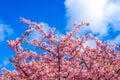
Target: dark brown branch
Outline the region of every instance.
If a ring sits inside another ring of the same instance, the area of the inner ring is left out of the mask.
[[[21,69],[23,73],[24,73],[27,78],[29,78],[29,80],[33,80],[31,79],[30,79],[28,74],[19,66],[18,65],[19,69]]]
[[[70,54],[72,55],[72,54],[80,44],[78,44],[71,52]],[[77,51],[76,54],[73,55],[69,60],[70,60],[76,56],[77,55]]]
[[[112,75],[108,80],[112,80],[110,79],[115,76],[115,74],[119,73],[120,72],[120,68],[114,72],[116,73]]]
[[[58,72],[60,73],[61,69],[60,63],[61,65],[60,60],[60,55],[59,50],[59,46],[57,46],[57,50],[58,56]],[[60,74],[59,75],[59,80],[60,80]]]

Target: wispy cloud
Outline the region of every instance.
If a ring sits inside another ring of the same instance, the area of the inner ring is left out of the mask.
[[[36,30],[34,28],[29,38],[29,40],[31,40],[35,38],[40,39],[44,37]],[[44,22],[42,22],[40,23],[39,24],[43,23],[41,24],[44,24],[44,28],[46,33],[49,33],[51,28],[54,28],[50,26],[46,23]],[[58,34],[58,36],[60,35],[64,35],[58,31],[60,30],[55,30],[55,33],[53,34]]]
[[[84,47],[89,46],[92,48],[95,48],[96,46],[96,42],[93,40],[87,40],[84,45]]]
[[[8,57],[4,57],[6,58],[3,58],[3,60],[0,65],[0,67],[4,67],[8,65],[9,65],[10,62],[9,61]]]
[[[6,37],[11,35],[12,33],[13,35],[13,30],[10,26],[10,25],[5,24],[2,22],[0,22],[0,41],[4,41]]]
[[[42,35],[36,30],[34,28],[30,36],[30,40],[34,39],[35,38],[39,39],[42,38]],[[50,32],[49,31],[51,27],[46,23],[42,22],[38,24],[44,24],[45,30],[46,32]]]
[[[91,32],[99,34],[99,36],[104,36],[108,34],[109,28],[108,24],[112,24],[113,30],[118,31],[120,31],[120,14],[119,16],[120,12],[120,0],[66,0],[65,2],[66,10],[66,14],[68,18],[68,23],[66,29],[70,29],[73,28],[69,26],[71,26],[70,24],[75,21],[79,22],[82,21],[88,21],[90,22],[90,26],[89,29]],[[84,31],[85,31],[85,29],[81,29]]]
[[[115,39],[109,40],[110,45],[111,44],[115,44],[113,43],[117,44],[120,44],[120,35],[118,35]]]

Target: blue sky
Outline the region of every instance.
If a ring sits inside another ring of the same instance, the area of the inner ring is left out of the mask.
[[[86,21],[90,22],[90,26],[88,29],[84,28],[81,28],[81,32],[77,34],[82,34],[86,33],[86,31],[90,32],[98,37],[102,38],[104,40],[108,39],[109,40],[109,44],[115,43],[119,44],[120,42],[120,8],[119,10],[120,5],[120,1],[118,0],[0,0],[0,68],[2,67],[6,67],[10,69],[10,64],[8,60],[8,58],[13,56],[13,52],[8,46],[6,42],[6,40],[11,39],[16,39],[16,38],[21,36],[22,32],[28,28],[28,26],[24,24],[19,21],[19,18],[22,17],[29,19],[32,21],[40,22],[44,22],[45,23],[51,27],[55,26],[58,31],[63,34],[67,31],[70,31],[72,28],[72,22],[77,21],[75,22]],[[89,45],[93,44],[93,42],[89,41],[88,44]]]
[[[51,0],[53,1],[49,0],[10,0],[12,1],[8,0],[0,0],[0,24],[3,24],[0,27],[2,27],[0,31],[3,31],[0,34],[1,35],[5,38],[0,38],[0,63],[2,67],[5,66],[7,66],[7,58],[13,55],[13,51],[9,48],[6,42],[6,40],[11,39],[15,39],[16,37],[20,37],[22,33],[23,32],[29,27],[19,21],[19,18],[22,17],[29,19],[32,21],[40,22],[44,22],[48,24],[52,27],[52,26],[56,26],[57,29],[59,29],[63,28],[63,30],[66,24],[65,11],[64,0]],[[11,33],[9,33],[4,29],[6,28],[11,30],[11,32],[9,31]],[[6,61],[6,62],[4,61],[5,59]],[[62,30],[61,32],[63,32]]]

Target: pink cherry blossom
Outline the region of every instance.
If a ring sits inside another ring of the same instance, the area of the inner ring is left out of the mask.
[[[45,28],[45,27],[44,23],[40,24],[35,23],[37,22],[32,22],[23,18],[20,18],[22,22],[29,25],[29,29],[25,31],[25,35],[24,33],[21,38],[17,38],[16,40],[7,40],[8,44],[14,52],[15,53],[14,57],[9,59],[12,64],[15,68],[15,70],[11,70],[11,71],[4,68],[2,68],[3,74],[0,74],[0,80],[120,80],[120,51],[116,49],[116,45],[108,45],[108,41],[105,41],[105,43],[103,43],[96,37],[95,37],[91,34],[90,33],[86,36],[83,35],[82,37],[76,36],[77,37],[72,36],[77,32],[81,30],[78,30],[83,26],[89,26],[89,22],[80,22],[77,27],[77,23],[73,23],[74,28],[71,32],[67,32],[65,36],[58,35],[61,37],[59,37],[54,34],[55,30],[55,28],[51,28],[51,30],[47,32]],[[40,35],[42,35],[41,39],[34,38],[31,40],[27,40],[33,29],[36,29]],[[89,39],[96,41],[96,46],[97,47],[93,48],[89,46],[84,47],[85,42],[88,38]],[[21,45],[25,43],[30,44],[30,46],[35,47],[35,49],[33,49],[25,48]]]

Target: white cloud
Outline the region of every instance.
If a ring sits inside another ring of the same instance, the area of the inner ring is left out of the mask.
[[[95,48],[96,47],[96,43],[95,40],[87,40],[84,45],[84,47],[89,46],[92,48]]]
[[[0,68],[1,67],[4,65],[0,64]]]
[[[109,43],[112,44],[120,44],[120,35],[118,35],[115,39],[111,40],[109,40]]]
[[[3,62],[4,67],[5,66],[9,64],[9,61],[7,57]]]
[[[33,29],[33,31],[31,33],[29,40],[36,39],[34,38],[41,39],[42,37],[42,36],[37,30]],[[41,23],[44,24],[45,30],[47,32],[49,32],[50,28],[50,26],[46,23],[43,22],[39,23],[40,25]]]
[[[12,34],[13,34],[13,29],[8,25],[1,22],[0,23],[0,41],[4,41],[6,37]]]
[[[5,57],[0,65],[0,67],[2,67],[6,66],[10,63],[8,57]]]
[[[37,30],[33,29],[33,30],[30,36],[29,40],[36,39],[34,38],[41,39],[43,37]],[[44,28],[46,33],[49,33],[51,28],[52,28],[54,27],[50,27],[47,23],[42,22],[40,23],[39,24],[43,23],[41,24],[44,24]],[[61,33],[57,30],[56,29],[54,34],[58,34],[58,36],[60,35],[64,35]]]
[[[75,21],[77,22],[86,21],[90,22],[90,25],[89,30],[93,32],[93,33],[97,33],[101,36],[104,36],[108,34],[109,27],[108,25],[107,27],[108,23],[112,23],[114,25],[113,29],[118,31],[119,30],[120,32],[120,26],[118,26],[120,23],[120,0],[66,0],[65,2],[66,10],[66,14],[68,18],[68,21],[66,29],[70,30],[72,28],[70,24]],[[84,32],[85,30],[83,27],[82,31]]]

